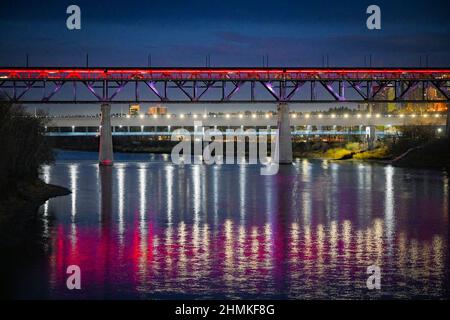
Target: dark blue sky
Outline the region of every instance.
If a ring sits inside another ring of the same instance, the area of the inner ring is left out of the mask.
[[[89,52],[91,65],[114,66],[146,66],[148,53],[152,54],[153,66],[204,66],[206,54],[211,54],[211,66],[262,66],[262,54],[268,54],[270,66],[322,66],[322,54],[329,54],[330,66],[360,66],[364,64],[364,55],[372,54],[373,66],[410,66],[419,65],[420,56],[428,54],[430,66],[450,66],[450,5],[448,1],[378,1],[326,1],[320,0],[298,1],[244,1],[138,1],[134,0],[58,1],[31,1],[16,0],[0,2],[0,65],[24,65],[26,52],[30,53],[30,64],[35,65],[85,65],[85,52]],[[65,27],[66,9],[69,4],[78,4],[82,11],[82,31],[70,31]],[[382,12],[382,30],[371,31],[366,28],[366,7],[371,4],[380,5]]]

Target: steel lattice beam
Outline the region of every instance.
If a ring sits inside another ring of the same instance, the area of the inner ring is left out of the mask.
[[[0,94],[12,102],[33,103],[89,103],[108,102],[112,103],[157,102],[177,103],[192,102],[210,103],[225,102],[294,102],[298,103],[319,102],[450,102],[450,69],[366,68],[210,68],[23,68],[0,68]],[[425,91],[430,88],[436,89],[439,94],[429,98]],[[411,98],[411,92],[419,88],[423,90],[419,98]],[[62,87],[72,84],[72,94],[63,93]],[[154,98],[142,98],[142,88],[148,91]],[[125,88],[132,87],[132,98],[123,94]],[[388,97],[384,92],[391,89],[396,92]],[[91,97],[80,99],[83,90],[88,93],[82,97]],[[41,97],[35,93],[42,89]],[[227,85],[231,85],[231,89],[227,90]],[[321,95],[317,89],[323,90]]]

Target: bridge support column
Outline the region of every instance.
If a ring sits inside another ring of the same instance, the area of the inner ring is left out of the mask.
[[[279,164],[291,164],[293,160],[292,151],[292,141],[291,132],[289,111],[289,107],[287,103],[280,103],[277,108],[278,118],[277,124],[278,130],[278,140],[277,149],[279,156]]]
[[[111,122],[111,118],[110,114],[111,110],[111,105],[106,103],[101,105],[101,124],[100,133],[99,156],[99,164],[109,166],[113,164],[113,148],[112,139]]]
[[[370,125],[366,127],[366,132],[368,144],[368,148],[369,150],[373,150],[375,145],[376,137],[376,126],[374,125]]]

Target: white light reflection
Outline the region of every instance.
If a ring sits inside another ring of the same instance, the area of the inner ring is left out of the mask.
[[[272,234],[272,228],[271,230],[272,225],[270,223],[266,223],[264,227],[264,237],[265,235],[264,244],[264,249],[265,255],[264,264],[266,268],[270,269],[271,267],[272,260],[270,259],[273,257],[271,253],[271,248],[273,248],[272,243],[273,243]]]
[[[71,217],[72,219],[70,229],[71,227],[70,235],[70,239],[72,247],[72,250],[76,250],[76,234],[77,228],[75,220],[76,215],[77,211],[77,202],[78,176],[78,164],[71,164],[69,167],[70,180],[71,192],[72,190],[71,197]]]
[[[69,167],[70,182],[71,194],[71,212],[72,220],[73,222],[76,215],[77,206],[76,199],[77,201],[78,177],[78,164],[70,164]]]
[[[224,272],[224,278],[226,286],[231,287],[233,282],[235,281],[234,277],[232,276],[234,267],[233,260],[233,256],[234,251],[233,244],[233,224],[232,220],[228,219],[224,221],[225,243],[225,249]]]
[[[302,180],[305,184],[305,186],[301,192],[302,200],[301,199],[302,205],[303,219],[304,225],[309,225],[312,211],[312,181],[310,177],[312,168],[307,159],[302,162]]]
[[[371,219],[371,194],[372,190],[369,188],[371,184],[366,180],[370,179],[371,172],[370,172],[370,166],[366,166],[360,163],[358,166],[358,183],[357,181],[358,189],[357,187],[358,193],[357,199],[358,203],[358,210],[363,218],[367,221]]]
[[[139,167],[139,181],[140,217],[139,230],[140,240],[139,247],[141,254],[138,265],[139,273],[139,277],[140,283],[144,282],[147,272],[147,259],[148,247],[147,245],[148,241],[147,237],[148,233],[148,229],[146,225],[146,213],[147,181],[147,167],[145,163],[141,163]]]
[[[42,178],[45,183],[50,183],[50,181],[51,167],[48,165],[44,165],[42,168],[43,172],[42,174]]]
[[[276,186],[273,186],[273,182],[272,179],[275,179],[271,176],[265,176],[265,191],[264,195],[266,200],[266,209],[267,219],[270,221],[272,218],[274,213],[276,212],[274,206],[274,197],[276,193],[273,188],[276,188]]]
[[[213,195],[214,215],[214,226],[217,227],[218,221],[218,215],[219,199],[218,201],[219,191],[218,175],[217,171],[220,169],[218,167],[214,166],[213,169],[213,177],[212,175],[213,183],[213,189],[214,187]]]
[[[174,196],[173,192],[174,174],[173,175],[174,168],[171,166],[167,166],[166,169],[166,178],[167,184],[166,182],[167,190],[166,194],[167,198],[167,215],[168,225],[172,225],[173,207],[173,200]]]
[[[385,177],[386,181],[385,186],[385,215],[386,233],[386,237],[389,244],[389,250],[392,250],[392,246],[394,227],[394,184],[393,186],[394,166],[385,166]]]
[[[245,219],[245,215],[246,209],[245,210],[246,198],[246,174],[247,166],[243,164],[239,166],[239,183],[240,209],[240,217],[242,222],[241,223],[243,224]]]
[[[120,241],[122,242],[123,240],[124,224],[124,217],[125,185],[125,171],[124,167],[121,166],[117,168],[116,173],[117,171],[118,191],[118,225]]]
[[[43,224],[44,228],[43,233],[46,239],[49,237],[49,220],[47,219],[49,210],[49,201],[51,200],[47,200],[44,204],[43,209]],[[43,181],[48,184],[51,180],[50,176],[51,174],[51,167],[48,165],[44,165],[43,168]]]
[[[200,166],[195,164],[192,168],[193,191],[194,211],[194,224],[198,224],[200,217],[199,217],[201,201],[201,195],[200,174]]]
[[[143,223],[145,219],[146,205],[146,195],[147,189],[146,191],[147,183],[147,168],[145,164],[141,162],[139,169],[139,184],[140,204],[140,211],[141,223]]]
[[[49,182],[50,184],[51,167],[48,165],[44,165],[42,169],[43,169],[43,172],[42,177],[44,182],[48,184]],[[43,214],[45,218],[46,216],[47,218],[48,214],[49,200],[47,200],[44,205],[44,210]],[[47,223],[44,224],[45,230],[44,229],[45,233],[47,236],[47,232],[48,224]],[[48,222],[46,218],[45,222]]]
[[[337,217],[338,216],[340,212],[339,203],[339,198],[341,198],[335,195],[339,193],[339,180],[338,178],[339,168],[338,164],[332,162],[330,166],[331,170],[331,185],[328,189],[329,195],[328,193],[328,197],[326,197],[327,201],[327,215],[332,215],[333,219]]]

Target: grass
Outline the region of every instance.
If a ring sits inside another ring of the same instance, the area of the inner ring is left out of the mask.
[[[342,158],[351,156],[353,153],[353,151],[351,151],[345,148],[334,148],[327,150],[323,155],[323,157],[330,159],[342,159]]]
[[[373,150],[360,152],[353,155],[353,159],[364,160],[373,160],[377,159],[379,160],[389,158],[390,154],[388,147],[384,146],[383,146]]]

